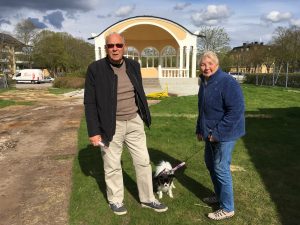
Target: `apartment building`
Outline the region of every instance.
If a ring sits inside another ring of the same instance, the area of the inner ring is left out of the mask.
[[[24,48],[27,46],[15,38],[8,34],[4,33],[0,33],[0,74],[14,74],[17,70],[22,69],[28,67],[28,61],[26,61],[26,57],[25,55]]]

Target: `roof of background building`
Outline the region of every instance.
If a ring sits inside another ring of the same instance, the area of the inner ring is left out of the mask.
[[[0,44],[4,44],[13,45],[18,47],[22,47],[26,46],[26,45],[10,35],[4,33],[0,33]]]
[[[241,49],[250,48],[264,46],[262,47],[267,47],[270,45],[266,45],[262,42],[247,42],[243,43],[243,45],[234,47],[232,50],[233,51]]]

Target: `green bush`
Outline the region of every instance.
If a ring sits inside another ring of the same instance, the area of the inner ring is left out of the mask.
[[[76,88],[74,89],[84,88],[85,78],[79,77],[59,77],[55,79],[53,83],[53,87],[58,88]]]
[[[86,69],[83,69],[75,71],[71,72],[67,72],[65,75],[65,76],[70,77],[85,77],[86,75]]]

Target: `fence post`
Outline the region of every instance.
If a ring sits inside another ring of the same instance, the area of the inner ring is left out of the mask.
[[[7,80],[7,74],[4,74],[4,88],[8,88],[8,80],[7,82],[8,78]]]
[[[274,72],[275,74],[275,70],[273,70],[272,79],[272,86],[275,86],[275,77],[273,76],[275,76]]]
[[[287,65],[286,78],[285,86],[287,89],[288,81],[288,67],[289,63],[287,61]]]

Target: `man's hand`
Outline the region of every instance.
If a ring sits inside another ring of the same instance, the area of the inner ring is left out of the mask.
[[[96,135],[94,136],[89,138],[90,143],[94,146],[100,146],[100,141],[101,143],[102,139],[100,135]]]
[[[196,136],[198,140],[199,141],[203,141],[203,136],[200,134],[196,134]]]

